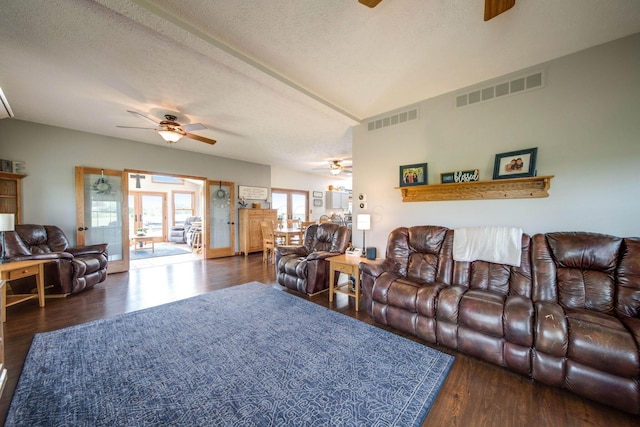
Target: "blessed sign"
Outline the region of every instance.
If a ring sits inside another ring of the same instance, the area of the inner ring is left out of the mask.
[[[479,169],[463,171],[450,172],[441,174],[441,184],[453,183],[470,182],[479,181]]]

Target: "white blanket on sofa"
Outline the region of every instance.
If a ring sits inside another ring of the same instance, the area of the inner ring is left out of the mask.
[[[523,231],[522,228],[490,226],[485,226],[481,227],[472,227],[455,229],[453,243],[453,258],[457,261],[466,261],[470,262],[478,260],[509,265],[519,267],[521,262],[522,238]]]

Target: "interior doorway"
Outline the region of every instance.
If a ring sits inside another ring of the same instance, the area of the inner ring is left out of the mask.
[[[129,251],[130,269],[135,269],[201,259],[204,255],[202,246],[194,247],[202,238],[195,239],[196,233],[202,233],[204,228],[205,194],[205,178],[152,172],[126,170],[129,186],[128,197]]]

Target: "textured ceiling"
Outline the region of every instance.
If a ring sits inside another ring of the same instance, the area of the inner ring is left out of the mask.
[[[231,0],[40,0],[0,0],[0,83],[17,119],[64,127],[158,145],[166,145],[154,131],[120,128],[116,125],[144,126],[148,124],[125,110],[134,110],[160,118],[173,112],[182,123],[201,122],[209,128],[195,133],[219,141],[212,146],[184,138],[174,148],[312,172],[330,159],[351,158],[351,127],[360,120],[640,31],[640,0],[516,0],[515,7],[490,21],[483,22],[483,0],[385,0],[372,10],[353,0]]]

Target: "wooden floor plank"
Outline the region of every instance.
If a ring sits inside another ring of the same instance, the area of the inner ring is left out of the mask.
[[[35,300],[8,308],[5,329],[5,360],[9,378],[0,403],[0,423],[4,421],[17,380],[34,334],[151,307],[215,290],[256,280],[282,290],[276,283],[273,265],[262,263],[262,254],[253,254],[247,257],[241,256],[213,260],[184,262],[167,266],[143,268],[125,273],[111,274],[105,282],[88,291],[62,299],[47,299],[46,307],[40,308]],[[458,356],[423,426],[516,426],[529,425],[561,427],[566,426],[636,426],[640,424],[637,417],[587,400],[566,391],[546,386],[482,361],[436,346],[439,350]],[[355,312],[352,301],[346,295],[337,295],[333,304],[329,305],[327,292],[311,297],[290,293],[378,327],[389,329],[375,323],[363,310]],[[413,337],[391,330],[399,335],[418,341]]]

